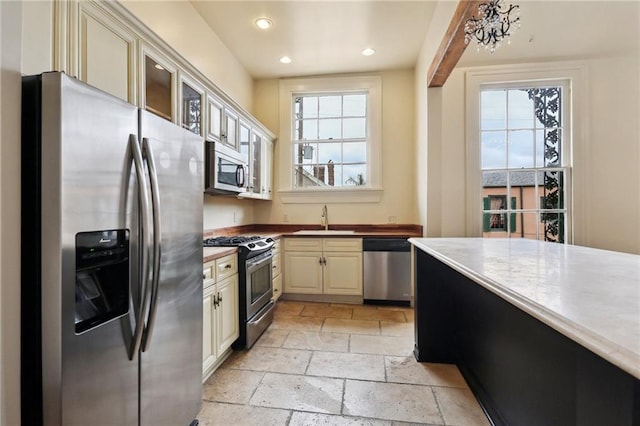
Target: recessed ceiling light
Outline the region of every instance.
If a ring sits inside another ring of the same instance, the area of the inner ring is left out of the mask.
[[[156,69],[160,70],[164,70],[164,67],[163,67],[159,64],[156,63],[154,66]]]
[[[288,64],[292,62],[292,59],[290,57],[286,56],[282,56],[280,59],[280,62],[284,64]]]
[[[266,18],[260,18],[255,21],[255,25],[259,28],[264,30],[268,29],[272,26],[272,22],[270,19]]]
[[[361,53],[365,56],[370,56],[374,54],[375,52],[375,50],[371,48],[364,48]]]

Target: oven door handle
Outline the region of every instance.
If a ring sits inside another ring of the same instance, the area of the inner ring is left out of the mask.
[[[246,263],[247,267],[247,273],[251,273],[259,269],[266,264],[272,261],[272,254],[270,250],[269,252],[264,254],[259,257],[253,259],[249,259]]]

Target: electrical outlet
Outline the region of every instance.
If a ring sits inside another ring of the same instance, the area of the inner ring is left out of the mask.
[[[388,217],[388,223],[394,224],[397,223],[397,217],[394,215]]]
[[[288,214],[284,213],[283,214],[282,219],[285,223],[289,221]]]

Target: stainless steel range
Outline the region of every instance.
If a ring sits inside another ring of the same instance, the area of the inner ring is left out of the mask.
[[[230,237],[217,237],[204,240],[204,247],[218,247],[231,246],[238,247],[240,336],[233,345],[234,349],[250,348],[271,323],[273,319],[273,311],[275,304],[271,299],[273,294],[272,281],[272,247],[274,243],[273,239],[256,236],[234,236]]]

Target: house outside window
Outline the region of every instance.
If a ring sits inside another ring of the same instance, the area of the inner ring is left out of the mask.
[[[568,163],[565,153],[565,137],[569,133],[564,118],[568,114],[564,99],[567,88],[566,84],[548,85],[538,85],[529,83],[525,85],[490,85],[480,88],[480,150],[482,177],[482,231],[484,237],[495,237],[528,238],[562,243],[567,241],[567,219]]]
[[[283,203],[300,203],[337,202],[364,203],[379,202],[382,196],[382,157],[381,134],[382,113],[381,78],[377,76],[350,76],[344,77],[285,79],[280,80],[280,128],[290,130],[281,133],[279,141],[280,147],[279,187],[278,192]]]

